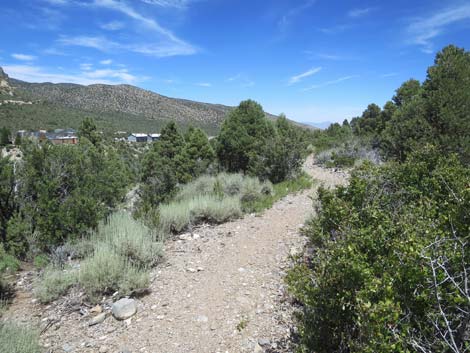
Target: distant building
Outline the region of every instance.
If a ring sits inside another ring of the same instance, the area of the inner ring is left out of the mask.
[[[40,130],[36,131],[28,132],[24,130],[19,130],[18,133],[19,136],[28,138],[28,137],[39,141],[43,141],[47,140],[56,145],[63,144],[77,144],[79,140],[75,129],[57,129],[52,132],[48,132],[45,130]]]
[[[148,140],[149,142],[158,141],[160,139],[161,135],[162,134],[149,134],[148,137],[149,137]]]
[[[152,134],[136,133],[132,133],[132,134],[128,136],[127,141],[135,143],[136,142],[142,143],[147,142],[151,142],[156,141],[160,139],[161,134]]]
[[[132,134],[128,136],[128,141],[131,142],[137,142],[141,143],[144,142],[148,142],[149,136],[148,138],[148,134],[140,133],[132,133]]]

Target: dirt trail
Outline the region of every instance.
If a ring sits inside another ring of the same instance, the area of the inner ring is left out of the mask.
[[[150,294],[138,300],[138,313],[127,322],[119,322],[109,317],[100,325],[88,327],[89,315],[75,311],[65,315],[57,315],[57,304],[43,308],[27,299],[28,310],[21,310],[16,302],[5,316],[27,322],[36,321],[42,328],[51,322],[41,339],[51,352],[145,352],[149,353],[218,352],[282,352],[288,350],[284,343],[291,334],[291,308],[286,301],[285,288],[283,279],[290,264],[289,256],[300,252],[305,241],[298,233],[305,220],[312,212],[312,202],[309,197],[314,190],[309,190],[295,195],[291,195],[278,202],[261,216],[248,215],[241,219],[214,227],[202,227],[176,241],[170,241],[166,246],[166,262],[155,270]],[[331,186],[346,182],[346,174],[318,168],[309,158],[305,170],[321,183]]]

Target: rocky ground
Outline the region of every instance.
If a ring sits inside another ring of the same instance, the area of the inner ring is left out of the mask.
[[[88,307],[81,301],[82,293],[76,292],[48,306],[42,306],[33,299],[31,283],[36,274],[29,272],[20,273],[17,283],[18,295],[2,320],[14,320],[35,325],[41,329],[41,342],[46,348],[46,352],[145,352],[149,353],[220,352],[291,352],[290,341],[295,328],[292,318],[293,308],[288,299],[284,278],[291,263],[290,257],[301,253],[305,240],[298,232],[305,220],[312,214],[312,201],[310,197],[320,183],[332,186],[346,182],[346,173],[323,169],[314,165],[310,158],[306,164],[306,171],[317,180],[314,189],[286,197],[260,216],[248,215],[241,219],[217,226],[203,226],[166,243],[166,261],[154,271],[150,292],[146,295],[135,300],[137,313],[127,319],[117,321],[112,314],[112,298],[93,308]]]

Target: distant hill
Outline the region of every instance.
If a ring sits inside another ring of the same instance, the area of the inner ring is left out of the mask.
[[[204,103],[168,97],[130,85],[110,85],[98,84],[86,86],[67,83],[54,84],[50,83],[30,83],[10,78],[0,69],[0,86],[2,81],[4,90],[0,92],[0,115],[0,126],[4,125],[12,129],[48,129],[69,127],[77,128],[85,116],[93,117],[102,130],[111,131],[157,132],[169,121],[175,121],[184,128],[190,125],[201,127],[210,134],[217,133],[226,115],[233,107],[223,105]],[[275,120],[276,116],[266,113],[269,118]],[[11,100],[25,103],[4,103]]]
[[[330,125],[334,123],[335,122],[328,121],[325,121],[321,122],[302,122],[302,124],[310,126],[317,129],[327,129]]]

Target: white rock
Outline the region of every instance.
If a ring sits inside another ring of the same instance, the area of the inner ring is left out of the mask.
[[[131,317],[136,314],[137,310],[137,306],[135,300],[126,298],[123,298],[112,304],[112,313],[115,318],[119,320],[125,320]]]

